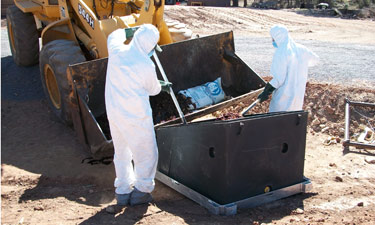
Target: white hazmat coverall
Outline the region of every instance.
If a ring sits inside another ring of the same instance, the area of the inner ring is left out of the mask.
[[[124,29],[119,29],[111,33],[108,38],[108,51],[109,55],[105,88],[105,98],[107,114],[108,119],[115,151],[114,158],[116,177],[114,184],[116,194],[129,194],[135,186],[139,191],[149,193],[153,190],[155,185],[154,180],[158,157],[158,152],[157,148],[151,107],[149,101],[149,96],[157,95],[161,91],[161,87],[157,78],[155,66],[148,55],[153,49],[157,43],[159,38],[159,32],[152,24],[146,24],[141,26],[135,33],[133,38],[129,45],[124,44],[126,38]],[[134,164],[134,170],[131,161],[133,160]]]
[[[277,45],[277,48],[274,54],[271,67],[271,74],[273,78],[269,83],[275,88],[269,108],[269,112],[302,110],[308,73],[308,67],[316,65],[320,58],[314,53],[302,45],[295,43],[291,37],[289,36],[287,28],[281,25],[277,25],[271,28],[270,33]]]

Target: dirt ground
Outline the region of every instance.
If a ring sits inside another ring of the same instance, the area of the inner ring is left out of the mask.
[[[2,58],[1,145],[1,224],[8,224],[375,224],[375,151],[351,148],[345,151],[340,143],[334,143],[342,141],[344,124],[344,98],[349,96],[352,100],[371,102],[375,102],[375,90],[317,83],[309,83],[307,87],[304,109],[310,112],[307,137],[304,175],[310,179],[314,188],[307,193],[300,194],[251,209],[240,209],[236,216],[220,216],[212,215],[204,208],[157,181],[153,194],[154,202],[148,205],[125,208],[115,214],[111,214],[106,211],[107,207],[115,203],[113,183],[115,174],[113,164],[107,165],[100,164],[92,165],[80,162],[89,156],[78,142],[73,130],[60,123],[48,108],[41,90],[37,66],[30,68],[18,68],[6,58]],[[195,34],[207,35],[230,29],[249,37],[268,36],[269,27],[276,23],[286,24],[291,30],[294,37],[331,42],[374,44],[375,22],[368,20],[347,20],[336,18],[310,17],[284,10],[256,10],[237,8],[209,8],[172,6],[166,8],[166,16],[188,24]],[[369,123],[374,126],[374,111],[367,110]],[[4,68],[15,68],[16,74],[3,74]],[[254,112],[265,110],[268,102],[254,108]],[[366,119],[358,118],[357,123],[367,123]],[[356,127],[352,133],[360,132]],[[6,84],[13,88],[6,88]]]
[[[356,43],[375,44],[375,40],[373,37],[375,30],[374,21],[370,20],[355,20],[341,19],[337,17],[306,16],[305,11],[287,10],[264,10],[244,8],[197,7],[170,6],[166,8],[165,13],[167,19],[177,20],[188,25],[189,28],[196,34],[201,35],[205,35],[232,30],[234,31],[235,36],[242,35],[269,37],[269,31],[272,26],[276,24],[282,24],[287,26],[293,38],[300,39],[326,41],[337,43]]]

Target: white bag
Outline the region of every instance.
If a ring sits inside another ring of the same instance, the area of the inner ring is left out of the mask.
[[[189,110],[199,109],[209,105],[215,104],[223,100],[225,96],[225,94],[221,86],[221,78],[217,78],[214,82],[210,82],[203,84],[205,85],[198,86],[184,90],[179,91],[178,93],[191,98],[192,105],[189,105]]]
[[[224,91],[222,90],[221,81],[221,77],[219,77],[213,82],[209,82],[204,85],[207,87],[207,91],[208,91],[211,98],[213,99],[214,103],[215,104],[222,101],[224,99],[225,95]]]

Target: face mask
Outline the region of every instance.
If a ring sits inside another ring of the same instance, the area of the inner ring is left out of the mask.
[[[278,47],[275,41],[272,41],[272,45],[276,48],[278,48]]]

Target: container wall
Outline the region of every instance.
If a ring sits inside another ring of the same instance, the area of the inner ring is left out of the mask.
[[[275,190],[304,181],[303,179],[307,118],[307,112],[289,112],[291,113],[266,114],[255,116],[251,116],[241,119],[217,122],[213,121],[201,122],[196,124],[178,125],[167,127],[161,127],[156,130],[157,140],[160,154],[159,161],[159,171],[202,194],[221,204],[226,204],[261,194],[269,190]]]
[[[236,55],[234,46],[233,32],[225,33],[194,39],[162,46],[163,52],[157,54],[169,81],[173,83],[173,90],[176,92],[204,84],[204,83],[213,81],[220,77],[222,78],[222,85],[227,94],[234,97],[262,87],[266,84],[257,74]],[[157,70],[159,79],[162,79],[158,69]]]

